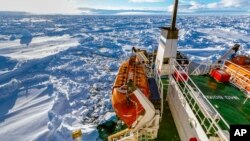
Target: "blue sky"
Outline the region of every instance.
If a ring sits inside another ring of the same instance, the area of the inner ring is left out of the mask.
[[[18,11],[35,13],[39,14],[53,14],[57,13],[62,14],[79,14],[83,12],[92,12],[90,11],[86,11],[86,8],[98,9],[119,10],[160,10],[162,11],[171,12],[173,0],[0,0],[0,11]],[[179,5],[180,3],[179,10],[181,12],[188,12],[211,11],[218,11],[222,10],[231,11],[239,10],[241,11],[250,12],[250,0],[179,0]]]

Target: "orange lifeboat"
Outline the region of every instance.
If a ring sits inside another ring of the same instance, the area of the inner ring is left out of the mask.
[[[126,87],[127,82],[132,80],[135,84],[142,92],[146,97],[149,97],[149,88],[146,73],[143,65],[137,62],[136,56],[132,56],[134,57],[130,57],[130,59],[122,63],[120,67],[113,87],[112,96],[112,105],[117,115],[121,120],[125,122],[126,125],[130,128],[132,125],[140,115],[144,113],[144,109],[135,95],[131,94],[127,92]]]

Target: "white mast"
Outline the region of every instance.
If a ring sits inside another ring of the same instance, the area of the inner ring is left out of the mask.
[[[175,0],[175,2],[173,10],[172,22],[171,27],[162,27],[161,29],[161,33],[160,40],[157,53],[156,60],[155,64],[156,64],[155,68],[160,75],[168,75],[173,73],[173,72],[170,66],[172,61],[170,60],[176,59],[177,49],[178,34],[178,30],[175,26],[176,24],[176,20],[178,5],[178,0]]]

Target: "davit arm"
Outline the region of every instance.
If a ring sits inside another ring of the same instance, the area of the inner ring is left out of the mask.
[[[133,81],[129,81],[127,85],[128,87],[128,91],[129,93],[133,93],[136,96],[140,103],[143,107],[145,111],[144,115],[143,115],[140,117],[133,123],[132,128],[133,131],[136,131],[140,129],[145,127],[145,126],[149,125],[154,118],[156,114],[156,111],[153,105],[149,100],[141,91],[141,90],[134,85]]]

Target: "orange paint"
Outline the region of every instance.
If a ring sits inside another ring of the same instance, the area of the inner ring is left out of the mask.
[[[122,86],[126,85],[129,79],[133,80],[133,81],[140,90],[148,97],[149,95],[149,91],[148,82],[147,78],[146,73],[144,70],[144,66],[136,62],[136,57],[134,56],[128,60],[122,63],[120,67],[113,87],[112,96],[112,105],[118,117],[125,122],[129,129],[132,125],[140,115],[144,113],[144,110],[142,106],[136,97],[132,94],[127,94],[127,97],[126,95],[126,88],[124,87],[125,89],[121,89]]]
[[[238,85],[242,87],[247,91],[250,92],[250,58],[245,56],[236,56],[236,57],[231,60],[230,61],[232,62],[227,62],[224,64],[230,68],[225,70],[229,73],[234,76],[233,81]],[[236,72],[233,72],[230,69],[231,69],[235,71]]]
[[[237,56],[232,59],[231,58],[231,62],[232,62],[238,65],[245,66],[250,65],[250,58],[242,55],[238,55],[240,56]]]

